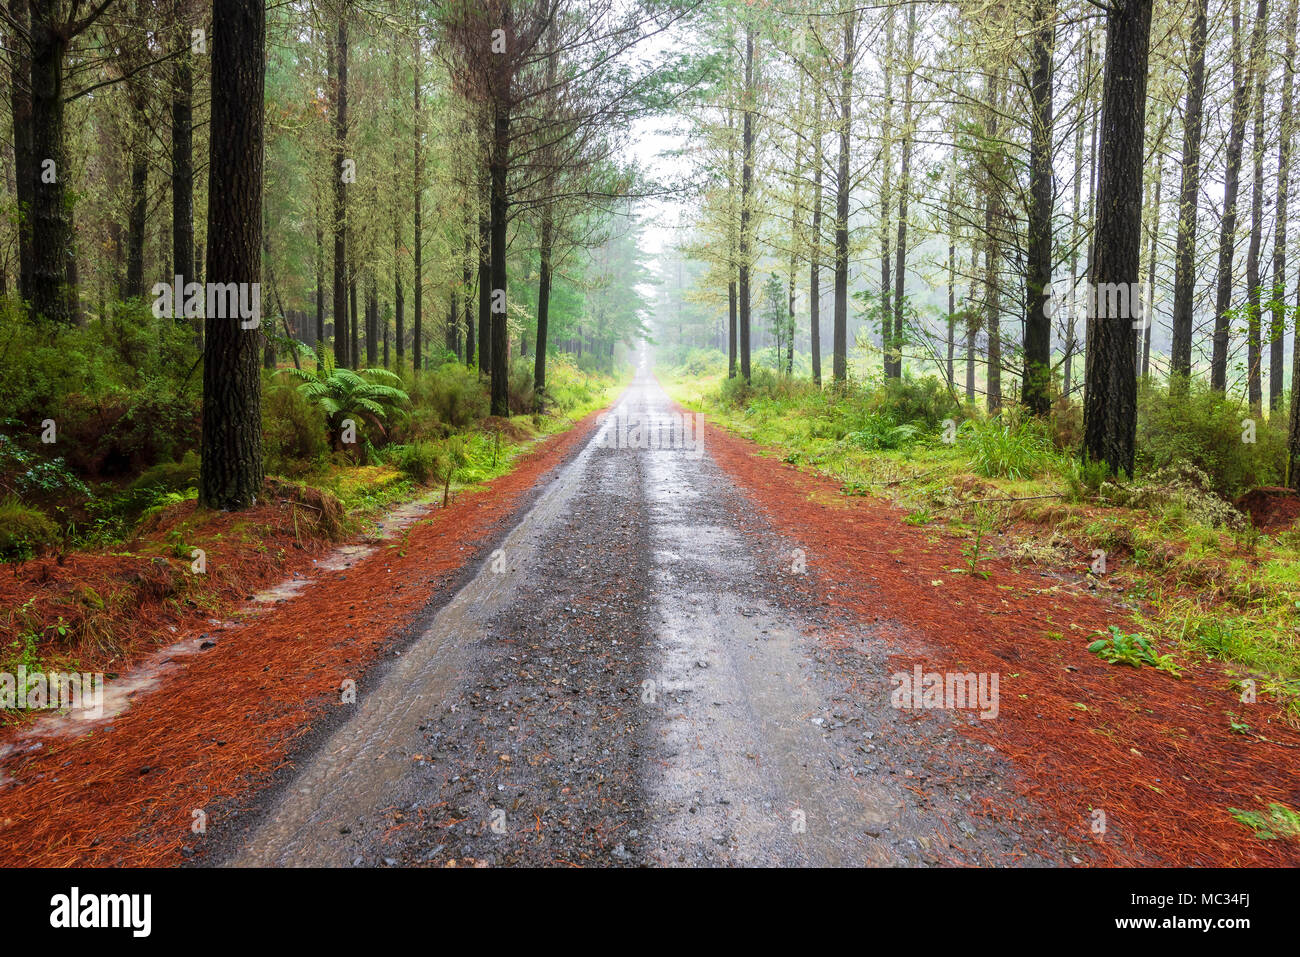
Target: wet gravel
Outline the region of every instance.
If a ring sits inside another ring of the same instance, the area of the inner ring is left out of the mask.
[[[531,539],[514,534],[477,574],[484,604],[454,617],[459,640],[424,650],[428,660],[386,679],[379,701],[416,700],[419,714],[402,715],[397,743],[385,742],[380,758],[403,760],[381,787],[336,773],[329,807],[312,818],[306,807],[325,798],[299,786],[277,813],[304,820],[297,833],[314,827],[312,859],[357,866],[927,866],[949,864],[1058,864],[1081,860],[1087,851],[1046,829],[1031,807],[1008,816],[1010,771],[987,746],[959,733],[958,722],[977,720],[964,712],[910,712],[890,707],[890,676],[915,649],[898,647],[884,618],[867,629],[831,607],[813,561],[816,543],[792,541],[773,531],[711,458],[676,449],[602,449],[597,441],[566,468],[564,498],[523,518]],[[621,402],[622,414],[661,419],[674,413],[653,379],[641,377]],[[346,732],[319,759],[350,761]]]
[[[519,589],[507,610],[490,620],[467,679],[443,709],[430,714],[422,732],[423,762],[401,785],[403,800],[389,811],[395,824],[403,824],[381,850],[385,863],[436,865],[626,865],[640,862],[644,817],[641,746],[648,716],[640,706],[642,676],[646,670],[648,591],[647,522],[640,490],[639,457],[614,450],[600,450],[590,458],[584,480],[565,517],[557,521],[537,551],[538,567],[525,570],[506,568],[498,574],[521,574]]]

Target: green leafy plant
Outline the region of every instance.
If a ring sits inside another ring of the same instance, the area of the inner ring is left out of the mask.
[[[971,471],[983,476],[1018,480],[1031,478],[1046,468],[1055,459],[1055,452],[1042,424],[1034,420],[1017,423],[999,417],[983,423],[974,423],[963,429],[972,452]]]
[[[467,463],[468,459],[463,437],[458,436],[448,440],[444,447],[446,466],[442,507],[446,508],[448,504],[450,484],[457,469],[464,467]]]
[[[332,355],[322,350],[322,359],[315,370],[285,369],[286,373],[301,381],[297,389],[324,414],[331,447],[336,451],[341,449],[345,421],[349,419],[363,419],[382,435],[386,435],[385,424],[390,415],[400,411],[401,406],[409,402],[409,395],[397,386],[401,384],[400,377],[385,369],[366,369],[357,371],[336,367]]]
[[[60,536],[55,525],[43,512],[23,504],[16,497],[10,496],[0,501],[0,561],[25,560],[32,558],[41,550],[57,543]]]
[[[967,559],[966,573],[988,580],[989,574],[978,567],[980,561],[983,560],[982,552],[984,539],[992,533],[994,524],[992,512],[984,507],[976,507],[974,514],[974,524],[971,531],[971,537],[963,548],[963,553]]]
[[[1267,811],[1250,811],[1233,808],[1228,809],[1235,819],[1240,823],[1254,831],[1256,837],[1265,840],[1300,838],[1300,814],[1284,805],[1277,803],[1269,803]]]
[[[1243,720],[1239,719],[1239,716],[1232,712],[1225,712],[1229,720],[1229,727],[1232,732],[1239,734],[1247,734],[1252,730],[1250,725]]]
[[[1181,674],[1171,655],[1158,653],[1155,648],[1145,636],[1138,634],[1125,634],[1115,624],[1108,627],[1109,637],[1104,636],[1090,643],[1087,650],[1111,664],[1123,664],[1138,668],[1145,664],[1177,676]]]

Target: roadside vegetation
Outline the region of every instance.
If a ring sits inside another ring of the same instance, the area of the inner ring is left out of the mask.
[[[517,360],[508,418],[489,416],[488,383],[449,353],[418,375],[409,368],[340,369],[300,344],[297,367],[286,361],[262,373],[262,440],[268,475],[264,502],[242,514],[198,507],[201,376],[189,328],[124,305],[107,320],[33,337],[30,324],[13,311],[0,315],[0,556],[0,669],[120,665],[144,633],[197,608],[215,616],[283,572],[287,554],[316,555],[344,538],[367,534],[371,521],[397,503],[421,498],[438,505],[462,490],[506,473],[519,452],[607,403],[620,379],[562,355],[552,358],[543,412],[535,412],[530,359]],[[204,554],[204,574],[192,573],[198,549]]]
[[[760,366],[749,383],[726,377],[726,355],[697,349],[659,375],[674,399],[795,463],[835,477],[845,495],[881,496],[907,512],[906,522],[965,538],[970,573],[979,575],[979,556],[992,552],[1051,570],[1069,572],[1086,587],[1110,594],[1141,626],[1138,635],[1113,630],[1090,637],[1091,650],[1111,662],[1179,674],[1178,659],[1215,658],[1264,693],[1288,701],[1291,713],[1300,719],[1300,530],[1293,526],[1295,498],[1267,491],[1283,482],[1285,414],[1257,423],[1252,442],[1243,440],[1242,411],[1235,402],[1194,383],[1189,396],[1171,398],[1167,388],[1139,388],[1137,462],[1133,479],[1117,478],[1076,458],[1081,424],[1078,407],[1058,399],[1047,419],[1032,418],[1013,406],[994,417],[956,398],[940,378],[869,378],[822,390],[806,379],[786,378]]]

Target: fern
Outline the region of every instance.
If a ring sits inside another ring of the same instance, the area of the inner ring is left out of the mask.
[[[385,434],[384,424],[392,415],[403,414],[402,406],[410,402],[408,394],[399,387],[402,383],[400,377],[385,368],[354,370],[336,367],[332,355],[322,350],[318,355],[317,367],[311,370],[295,368],[283,370],[299,382],[298,391],[319,409],[324,416],[332,447],[338,449],[341,445],[344,422],[349,419],[365,421],[381,434]]]

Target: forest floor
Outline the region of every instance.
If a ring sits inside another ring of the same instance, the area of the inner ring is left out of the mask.
[[[1297,865],[1297,841],[1259,837],[1229,809],[1256,813],[1265,831],[1270,807],[1300,804],[1299,736],[1283,711],[1264,701],[1251,706],[1252,735],[1237,734],[1221,715],[1242,708],[1232,676],[1212,661],[1189,662],[1182,675],[1107,664],[1086,649],[1098,630],[1132,628],[1129,610],[1073,572],[988,557],[972,575],[966,539],[906,522],[907,513],[876,497],[842,495],[841,485],[710,424],[700,444],[619,449],[613,429],[678,426],[684,414],[644,369],[609,416],[544,442],[507,475],[414,523],[401,538],[385,541],[213,633],[212,646],[184,657],[118,715],[90,732],[8,752],[0,764],[0,863],[489,866],[1087,864]],[[900,682],[917,674],[973,675],[992,700],[899,702]]]

